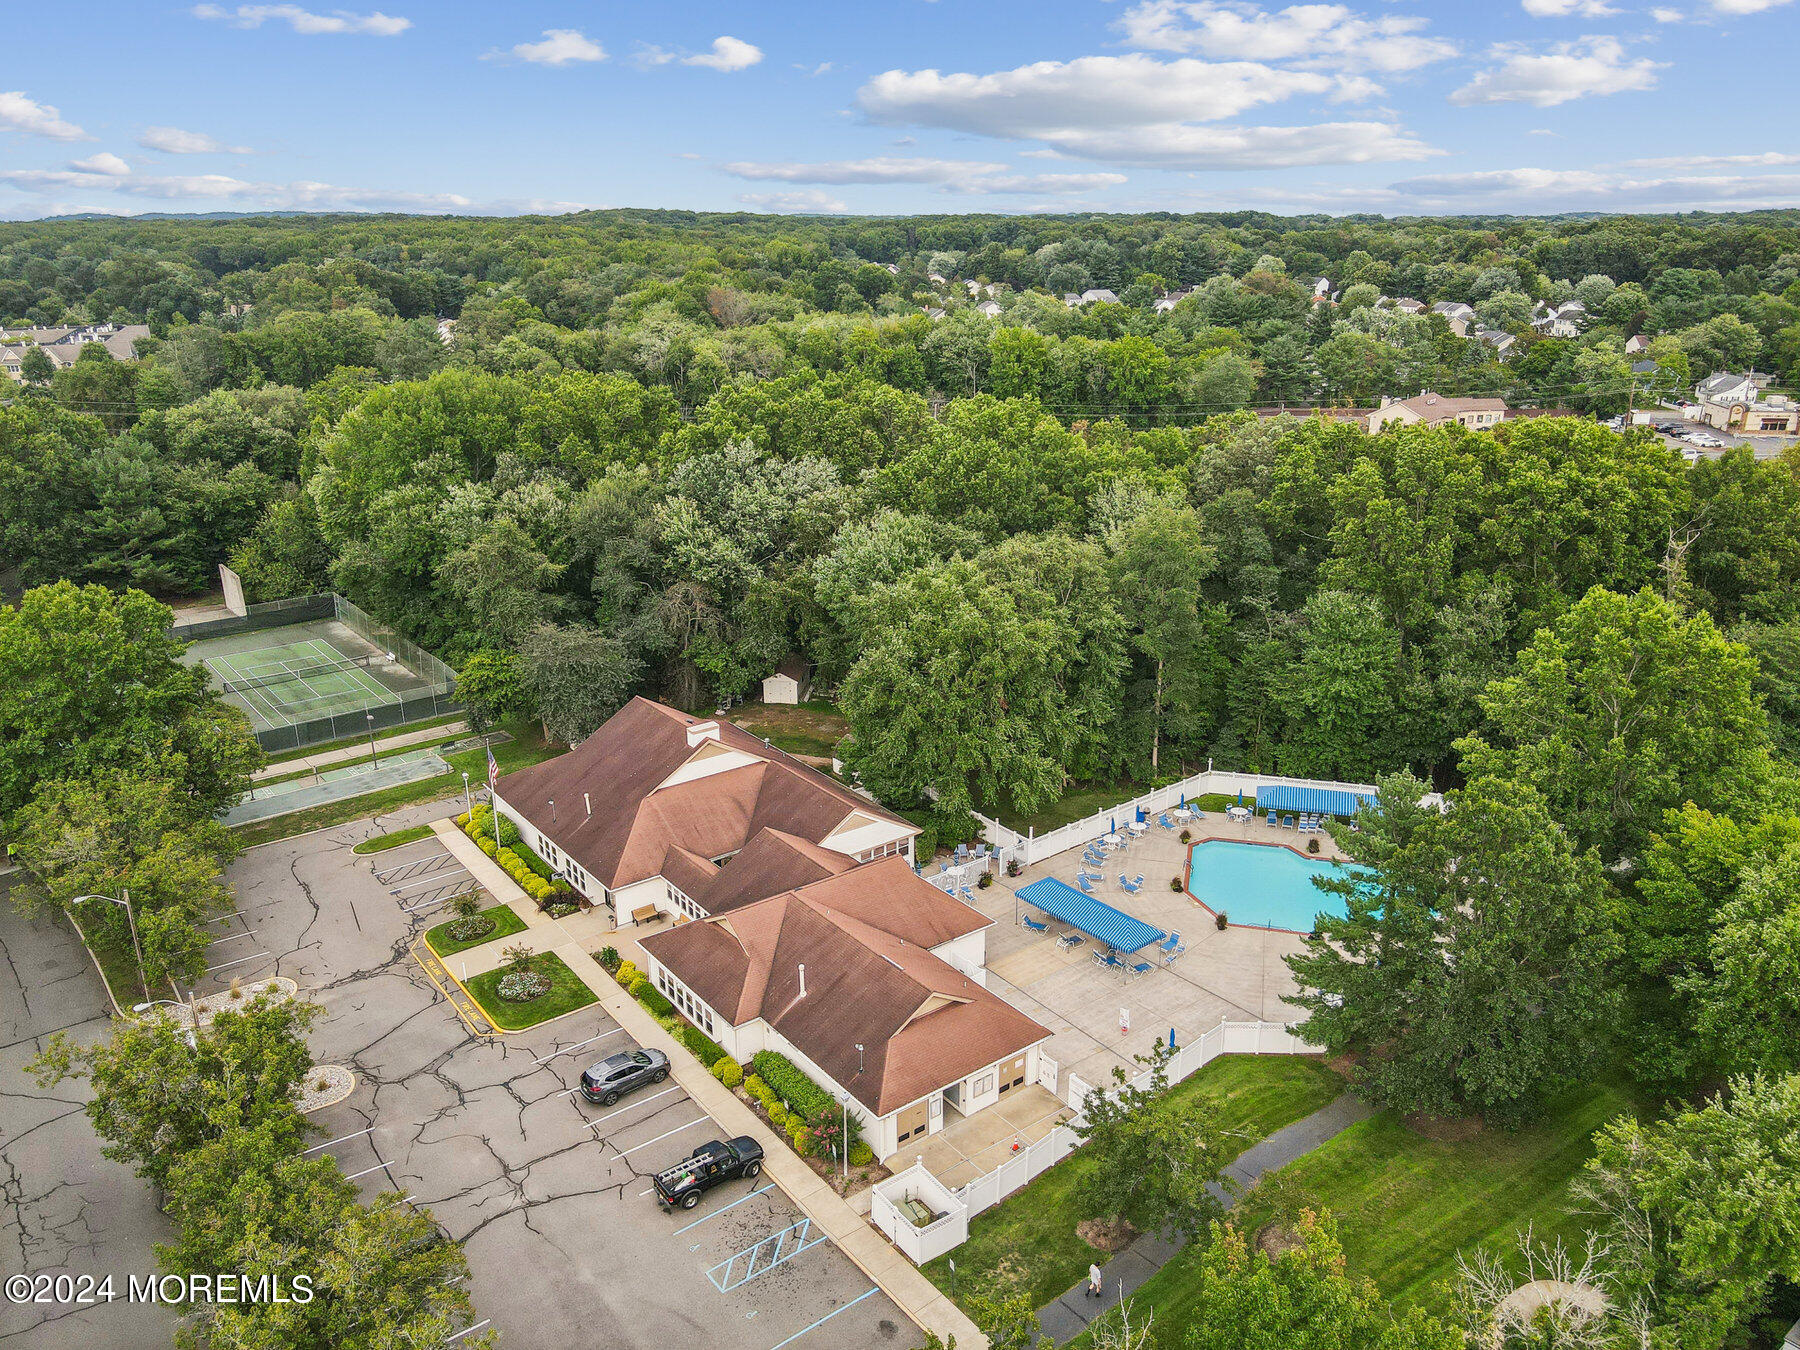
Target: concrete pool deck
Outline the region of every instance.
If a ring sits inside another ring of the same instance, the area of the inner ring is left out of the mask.
[[[1220,932],[1210,911],[1170,883],[1176,876],[1186,879],[1189,849],[1174,832],[1153,824],[1123,851],[1110,854],[1095,897],[1162,930],[1180,933],[1187,950],[1166,967],[1153,947],[1139,954],[1155,968],[1143,976],[1129,978],[1093,963],[1093,940],[1067,952],[1054,941],[1067,927],[1053,921],[1050,934],[1038,934],[1017,924],[1017,915],[1044,916],[1015,897],[1015,890],[1048,875],[1074,886],[1083,851],[1076,847],[1029,867],[1017,878],[997,877],[994,886],[973,891],[977,908],[996,921],[987,942],[988,987],[1050,1029],[1054,1036],[1043,1049],[1066,1073],[1073,1071],[1092,1084],[1110,1083],[1114,1067],[1136,1072],[1133,1056],[1143,1054],[1172,1028],[1184,1044],[1222,1020],[1291,1022],[1301,1013],[1283,999],[1298,990],[1283,958],[1304,948],[1297,933],[1234,925]],[[1242,824],[1212,811],[1187,826],[1194,843],[1210,839],[1306,847],[1293,831],[1267,827],[1260,817]],[[1143,889],[1134,896],[1118,885],[1118,873],[1146,876]],[[1338,859],[1343,856],[1329,835],[1320,835],[1320,857]],[[1128,1014],[1129,1030],[1121,1032],[1121,1009]]]

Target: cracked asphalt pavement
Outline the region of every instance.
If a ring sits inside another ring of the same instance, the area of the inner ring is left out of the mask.
[[[649,1178],[721,1132],[674,1083],[644,1089],[610,1108],[590,1107],[573,1091],[585,1066],[632,1043],[597,1006],[516,1036],[473,1037],[407,950],[440,913],[407,914],[372,871],[438,847],[433,840],[370,858],[351,853],[359,839],[454,814],[459,803],[435,803],[248,851],[228,872],[239,912],[219,925],[218,961],[198,993],[276,974],[293,978],[326,1012],[310,1036],[317,1061],[350,1065],[358,1080],[352,1097],[313,1115],[331,1154],[369,1195],[396,1188],[432,1213],[469,1254],[473,1303],[508,1345],[747,1349],[915,1346],[921,1337],[890,1300],[828,1240],[771,1267],[776,1235],[802,1222],[802,1214],[767,1178],[719,1187],[692,1212],[664,1215],[648,1193]],[[150,1272],[150,1245],[167,1230],[145,1187],[125,1169],[102,1160],[75,1091],[44,1098],[24,1079],[25,1100],[0,1095],[0,1158],[15,1220],[6,1265],[29,1270]],[[73,934],[55,923],[40,932],[8,913],[0,933],[19,974],[0,964],[9,1069],[23,1065],[47,1031],[65,1025],[104,1035],[104,995]],[[106,1346],[169,1345],[170,1318],[121,1307],[70,1312],[36,1327],[23,1343],[53,1347],[102,1333]],[[29,941],[32,962],[60,961],[50,972],[22,968],[17,950]],[[58,975],[81,995],[39,991],[44,974]],[[784,1253],[820,1235],[796,1229],[780,1240]]]

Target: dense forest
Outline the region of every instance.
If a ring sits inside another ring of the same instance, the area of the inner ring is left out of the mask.
[[[24,603],[0,610],[1,814],[34,869],[95,889],[65,858],[70,820],[113,822],[149,913],[152,962],[191,969],[232,843],[210,819],[258,758],[236,721],[178,665],[156,596],[202,595],[227,559],[259,602],[333,587],[446,657],[477,719],[535,716],[560,740],[581,738],[637,691],[695,709],[738,698],[797,652],[850,720],[849,767],[938,838],[966,837],[970,807],[1036,810],[1079,782],[1166,781],[1199,764],[1382,783],[1383,811],[1340,839],[1380,885],[1344,882],[1346,909],[1295,958],[1313,1042],[1356,1056],[1369,1099],[1414,1113],[1529,1121],[1559,1086],[1617,1072],[1650,1094],[1732,1093],[1649,1126],[1624,1117],[1604,1131],[1589,1193],[1613,1236],[1620,1300],[1670,1336],[1620,1344],[1731,1346],[1796,1264],[1790,1130],[1800,1025],[1793,994],[1800,902],[1800,450],[1759,461],[1746,448],[1689,464],[1646,431],[1612,432],[1597,419],[1729,367],[1800,383],[1800,215],[1409,221],[1205,217],[796,219],[617,212],[527,222],[366,217],[0,225],[0,317],[10,324],[147,322],[136,363],[95,348],[0,403],[0,570]],[[1350,407],[1428,387],[1573,414],[1511,418],[1492,429],[1363,426],[1266,406]],[[1483,325],[1519,335],[1510,359],[1390,300],[1469,302]],[[102,674],[133,714],[115,738],[66,730]],[[1588,313],[1578,337],[1540,336],[1533,309],[1577,297]],[[143,760],[156,772],[96,787],[88,779]],[[1653,370],[1635,373],[1624,343],[1642,335]],[[1416,806],[1431,787],[1454,789],[1451,812]],[[1060,297],[1098,288],[1117,297],[1074,307]]]

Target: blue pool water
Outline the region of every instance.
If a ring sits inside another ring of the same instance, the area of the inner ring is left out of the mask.
[[[1193,848],[1189,888],[1191,895],[1214,911],[1226,913],[1234,925],[1255,925],[1304,933],[1312,931],[1317,914],[1343,915],[1344,908],[1340,897],[1320,891],[1311,880],[1316,876],[1340,873],[1346,868],[1333,861],[1303,855],[1283,846],[1208,840]]]

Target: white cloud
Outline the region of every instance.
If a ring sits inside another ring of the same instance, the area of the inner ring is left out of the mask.
[[[1687,17],[1682,11],[1674,8],[1658,6],[1650,9],[1649,14],[1654,21],[1660,24],[1680,23]]]
[[[1800,154],[1770,151],[1754,154],[1679,156],[1637,159],[1624,162],[1623,167],[1639,169],[1654,169],[1674,172],[1757,167],[1779,167],[1800,165]]]
[[[141,174],[116,156],[102,153],[59,170],[0,170],[0,183],[31,194],[98,192],[167,203],[184,202],[197,206],[228,203],[247,210],[360,211],[397,211],[468,214],[558,213],[590,209],[586,204],[539,199],[480,201],[455,193],[421,193],[390,189],[360,189],[307,180],[285,183],[254,182],[223,174],[173,175]]]
[[[862,159],[812,163],[792,162],[734,162],[721,165],[723,172],[748,180],[839,185],[857,183],[942,183],[975,176],[997,174],[1008,168],[1004,163],[882,156]]]
[[[254,29],[270,21],[287,23],[294,32],[309,35],[332,34],[356,34],[382,36],[396,36],[413,26],[410,19],[387,15],[379,11],[363,14],[337,9],[328,14],[315,13],[292,4],[242,5],[230,9],[214,4],[196,4],[190,12],[197,18],[229,22],[236,27]]]
[[[1733,15],[1747,15],[1765,12],[1789,4],[1792,0],[1711,0],[1712,7],[1718,12]]]
[[[818,214],[839,214],[847,212],[848,206],[844,203],[817,188],[786,192],[738,194],[737,201],[758,210],[781,213]]]
[[[1603,17],[1619,12],[1601,0],[1522,0],[1522,7],[1526,13],[1535,17]]]
[[[0,130],[40,136],[53,140],[69,142],[94,139],[80,127],[63,119],[57,108],[36,101],[20,91],[0,92]]]
[[[1212,63],[1189,59],[1167,61],[1137,54],[1121,56],[1089,56],[1066,62],[1046,61],[985,75],[892,70],[876,76],[858,94],[862,109],[877,122],[918,124],[1004,137],[1052,140],[1066,128],[1119,129],[1146,125],[1218,120],[1299,94],[1329,94],[1334,82],[1324,74],[1278,69],[1252,62]]]
[[[1223,59],[1291,61],[1304,66],[1338,66],[1387,74],[1404,73],[1458,54],[1454,42],[1424,35],[1430,21],[1417,16],[1364,17],[1343,4],[1297,4],[1272,12],[1238,0],[1140,0],[1117,22],[1131,46]]]
[[[667,64],[678,59],[678,53],[654,44],[639,43],[632,57],[632,61],[641,68],[651,68]]]
[[[1461,106],[1522,101],[1544,109],[1587,96],[1655,88],[1661,64],[1647,58],[1627,59],[1623,44],[1612,37],[1590,37],[1558,45],[1541,55],[1509,44],[1495,47],[1489,55],[1500,64],[1477,74],[1472,81],[1450,95],[1450,101]]]
[[[139,147],[170,154],[230,154],[241,155],[254,153],[250,147],[226,145],[208,134],[188,131],[171,127],[147,127],[136,139]]]
[[[723,72],[734,72],[749,68],[761,62],[764,54],[759,47],[729,35],[716,38],[709,52],[696,54],[683,58],[683,64],[708,68]]]
[[[1398,199],[1411,199],[1415,209],[1441,211],[1500,210],[1557,211],[1612,211],[1737,210],[1800,205],[1800,175],[1684,174],[1635,174],[1626,166],[1571,170],[1528,168],[1423,176],[1392,184],[1391,193]]]
[[[575,29],[544,29],[541,41],[517,44],[504,53],[498,52],[490,53],[484,59],[500,56],[508,56],[519,61],[556,67],[572,64],[604,61],[608,57],[602,46]]]
[[[120,157],[109,152],[100,152],[83,160],[75,161],[70,165],[71,170],[114,177],[129,175],[132,171],[130,165]]]
[[[877,122],[915,124],[1006,139],[1038,141],[1063,156],[1133,165],[1194,169],[1279,167],[1426,158],[1435,150],[1387,122],[1366,121],[1275,127],[1212,124],[1259,106],[1301,95],[1330,96],[1340,83],[1327,73],[1276,68],[1252,62],[1163,61],[1144,54],[1041,62],[991,74],[889,71],[875,77],[859,91],[858,101],[865,114]]]
[[[1066,192],[1085,192],[1105,187],[1118,186],[1128,181],[1126,175],[1108,172],[1077,174],[1004,175],[944,183],[939,190],[948,193],[975,195],[1010,194],[1039,195]]]
[[[809,67],[802,63],[794,63],[793,68],[804,72],[811,77],[817,77],[830,72],[835,68],[835,62],[825,61]]]

